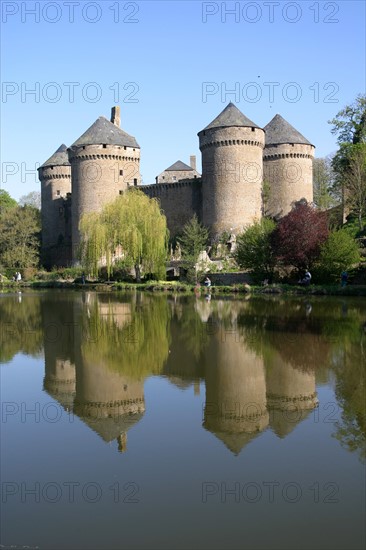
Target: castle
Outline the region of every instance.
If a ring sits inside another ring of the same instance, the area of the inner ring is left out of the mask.
[[[189,166],[179,160],[156,177],[156,184],[142,185],[140,173],[140,147],[135,138],[120,128],[120,108],[112,107],[111,121],[101,116],[68,148],[63,144],[39,169],[42,203],[42,262],[45,267],[64,266],[77,262],[77,253],[80,242],[79,222],[84,213],[101,210],[103,206],[132,187],[137,187],[150,197],[158,199],[166,216],[171,236],[177,235],[188,220],[195,214],[202,223],[209,228],[212,239],[225,232],[236,234],[265,214],[278,218],[288,213],[294,202],[304,198],[311,203],[313,196],[312,167],[315,146],[278,114],[262,129],[244,115],[233,103],[229,104],[214,120],[198,133],[200,150],[202,155],[202,176],[196,169],[196,159],[192,155]]]

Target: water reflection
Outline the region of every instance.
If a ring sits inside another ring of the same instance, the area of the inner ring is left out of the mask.
[[[326,382],[331,371],[336,378],[336,395],[342,408],[342,420],[335,428],[334,435],[346,449],[365,457],[365,330],[365,302],[361,300],[318,299],[308,300],[213,299],[209,301],[204,298],[153,296],[145,294],[75,293],[54,291],[42,293],[24,293],[20,302],[18,295],[0,295],[0,311],[2,323],[1,340],[1,361],[8,362],[18,351],[37,356],[44,349],[45,365],[44,390],[66,410],[75,414],[106,442],[117,440],[119,451],[126,451],[127,432],[142,419],[146,411],[143,381],[153,375],[163,376],[180,389],[193,388],[196,395],[200,394],[200,384],[204,381],[206,389],[203,427],[215,435],[235,455],[268,428],[279,437],[285,437],[318,406],[316,381]]]

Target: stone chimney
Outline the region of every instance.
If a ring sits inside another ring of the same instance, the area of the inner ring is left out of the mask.
[[[196,170],[196,157],[197,156],[193,155],[191,156],[190,157],[190,165],[192,169]]]
[[[120,113],[120,106],[113,106],[111,110],[111,122],[117,126],[118,127],[120,127],[121,120]]]

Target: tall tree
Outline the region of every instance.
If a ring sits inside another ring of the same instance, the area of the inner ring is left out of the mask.
[[[357,144],[366,142],[366,94],[359,94],[354,102],[350,105],[346,106],[332,119],[328,123],[332,125],[331,133],[338,136],[337,140],[339,145],[343,143],[348,143]]]
[[[22,207],[10,208],[3,213],[0,217],[0,262],[4,267],[21,269],[24,268],[37,266],[39,262],[40,230],[41,229],[40,212],[36,209],[29,206]]]
[[[360,231],[363,231],[363,216],[366,212],[366,143],[362,143],[352,146],[349,156],[348,161],[349,166],[347,171],[344,175],[344,180],[347,191],[345,199],[346,203],[357,216],[359,224]]]
[[[315,158],[313,162],[313,187],[314,203],[320,210],[326,210],[330,208],[340,201],[340,197],[337,197],[333,189],[334,175],[332,165],[332,160],[330,156],[322,158]]]
[[[195,213],[194,216],[185,224],[181,235],[177,240],[181,247],[183,264],[187,271],[187,280],[192,283],[196,282],[197,276],[197,261],[200,253],[206,250],[209,234],[208,229],[199,222]]]
[[[158,277],[164,277],[167,254],[168,231],[165,217],[161,211],[158,202],[154,199],[149,199],[142,191],[131,189],[111,203],[106,205],[100,213],[92,213],[83,216],[80,225],[82,235],[81,250],[81,259],[84,266],[95,276],[104,262],[107,266],[108,275],[113,273],[115,261],[121,257],[129,259],[135,268],[137,282],[141,281],[141,269]]]
[[[328,224],[328,218],[326,213],[318,211],[303,200],[299,202],[295,204],[293,210],[280,220],[272,235],[272,245],[274,248],[276,257],[283,265],[292,266],[299,270],[309,269],[320,254],[320,248],[322,244],[327,238],[329,233]]]
[[[0,189],[0,216],[9,208],[13,208],[17,206],[17,202],[12,198],[8,192],[3,189]]]
[[[201,252],[206,249],[208,238],[208,229],[199,222],[195,213],[194,216],[184,225],[182,235],[178,238],[181,248],[183,257],[188,258],[192,258],[195,263],[200,253]]]
[[[343,216],[345,220],[348,209],[353,207],[352,202],[350,198],[353,191],[349,188],[350,180],[348,176],[350,169],[351,158],[354,154],[354,147],[366,143],[366,95],[360,94],[352,104],[345,107],[329,122],[332,126],[331,133],[336,135],[339,148],[332,161],[332,166],[335,174],[334,187],[342,197],[343,211]]]

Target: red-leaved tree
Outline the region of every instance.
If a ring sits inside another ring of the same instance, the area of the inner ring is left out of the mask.
[[[280,220],[272,236],[272,245],[277,259],[282,265],[293,266],[299,270],[309,269],[320,254],[320,246],[327,238],[329,233],[327,213],[318,211],[306,202],[300,202],[295,205],[292,211]]]

